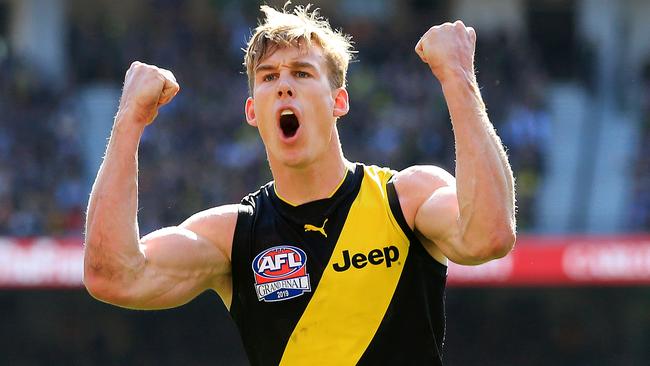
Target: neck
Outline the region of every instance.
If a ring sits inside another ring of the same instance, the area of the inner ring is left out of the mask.
[[[347,170],[352,167],[352,163],[348,162],[343,156],[339,144],[335,154],[332,150],[322,158],[303,166],[297,167],[292,167],[280,164],[274,164],[271,159],[269,160],[274,180],[276,194],[286,202],[295,206],[309,202],[330,197],[340,185],[345,177]]]

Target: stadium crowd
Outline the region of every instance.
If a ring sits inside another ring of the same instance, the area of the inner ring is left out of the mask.
[[[82,214],[87,196],[83,182],[82,150],[80,151],[73,116],[64,112],[70,107],[64,97],[55,93],[23,63],[10,57],[0,60],[0,148],[0,235],[24,236],[45,235],[79,235],[83,222]]]
[[[641,228],[650,229],[650,58],[644,68],[643,73],[640,103],[641,101],[641,115],[642,121],[640,131],[640,138],[636,161],[634,165],[633,200],[632,208],[630,211],[632,228]]]
[[[27,65],[9,51],[0,60],[0,209],[0,235],[21,236],[52,235],[81,235],[88,190],[87,180],[96,173],[84,168],[79,128],[84,122],[75,111],[76,96],[83,87],[98,82],[111,82],[118,88],[131,61],[139,60],[173,70],[183,89],[171,105],[163,109],[154,126],[146,130],[140,152],[140,227],[143,232],[178,223],[192,213],[211,206],[237,201],[271,178],[257,131],[245,123],[242,104],[247,96],[246,78],[241,65],[244,42],[256,20],[234,5],[220,10],[207,2],[180,3],[169,1],[155,1],[156,11],[145,17],[110,16],[100,11],[69,17],[67,38],[68,72],[67,83],[54,89]],[[359,53],[349,70],[351,113],[338,122],[347,158],[400,169],[416,163],[434,163],[454,172],[453,134],[441,89],[426,66],[416,56],[412,49],[425,25],[446,20],[436,9],[414,6],[403,9],[393,18],[362,17],[331,19],[334,24],[352,35]],[[518,184],[519,229],[534,228],[534,196],[544,176],[544,153],[549,137],[549,118],[544,106],[545,75],[542,67],[531,61],[529,42],[507,32],[494,35],[481,34],[477,47],[478,78],[492,120],[508,149]]]

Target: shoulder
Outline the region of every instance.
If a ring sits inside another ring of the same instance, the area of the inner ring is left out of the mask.
[[[236,217],[238,213],[240,205],[238,204],[230,204],[211,208],[194,214],[183,223],[183,225],[201,225],[220,224],[231,219]]]
[[[210,243],[226,254],[227,258],[230,258],[232,243],[235,229],[241,204],[230,204],[212,208],[196,213],[183,222],[180,227],[190,230]]]
[[[451,174],[441,167],[430,165],[415,165],[407,168],[394,174],[392,181],[395,187],[403,213],[407,222],[412,229],[414,225],[415,216],[419,207],[437,190],[444,187],[455,187],[455,178]]]
[[[248,194],[243,198],[239,204],[231,204],[214,207],[197,213],[193,215],[183,222],[180,226],[189,230],[204,238],[227,254],[228,259],[231,255],[233,242],[238,219],[241,214],[253,215],[261,197],[266,194],[268,195],[268,190],[272,188],[272,182],[269,182],[256,191]]]
[[[374,165],[369,165],[361,164],[365,174],[376,180],[384,182],[390,181],[394,186],[401,202],[403,198],[421,202],[430,196],[433,192],[442,187],[455,187],[455,180],[454,176],[441,167],[430,165],[418,165],[412,166],[400,171],[397,171],[387,167],[381,167]]]
[[[437,187],[453,185],[455,184],[455,178],[448,172],[444,169],[440,167],[432,165],[414,165],[396,173],[393,179],[396,185],[399,185],[412,188],[417,188],[423,186],[437,188]]]

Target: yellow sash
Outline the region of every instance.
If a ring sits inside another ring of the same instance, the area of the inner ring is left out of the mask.
[[[389,170],[366,166],[360,191],[352,205],[333,253],[313,296],[293,331],[281,359],[280,365],[353,365],[357,363],[370,343],[378,328],[390,303],[401,274],[409,249],[409,242],[390,211],[385,185],[391,174]]]

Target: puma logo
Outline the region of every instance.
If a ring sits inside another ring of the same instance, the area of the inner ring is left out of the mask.
[[[305,224],[304,227],[305,232],[311,231],[315,231],[320,232],[323,236],[327,238],[327,235],[324,229],[325,226],[328,220],[329,219],[325,219],[324,223],[323,223],[322,227],[317,227],[313,225],[309,224]]]

